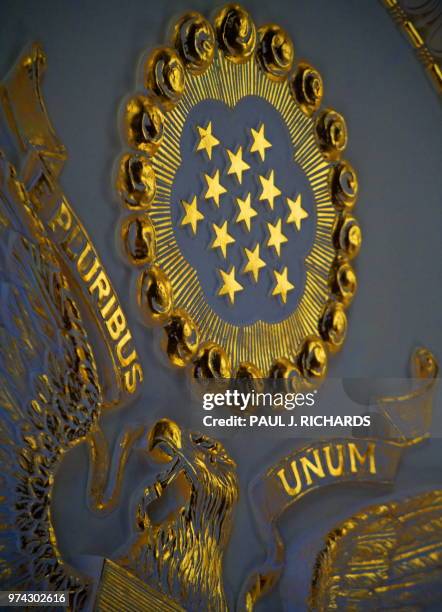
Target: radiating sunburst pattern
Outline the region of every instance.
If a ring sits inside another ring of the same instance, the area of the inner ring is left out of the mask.
[[[153,165],[157,179],[157,191],[149,214],[155,228],[157,252],[155,261],[165,271],[172,285],[175,308],[185,310],[197,324],[201,342],[213,341],[225,348],[233,367],[242,362],[252,362],[264,372],[268,371],[275,358],[283,356],[293,360],[306,336],[318,335],[318,322],[330,293],[329,284],[330,271],[335,258],[335,252],[332,242],[332,233],[337,213],[331,202],[328,180],[331,165],[323,157],[314,136],[314,121],[303,113],[294,101],[287,82],[273,82],[265,75],[254,58],[243,64],[237,64],[225,59],[222,53],[218,52],[205,74],[197,76],[187,73],[184,95],[174,109],[167,113],[164,126],[163,142],[153,159]],[[184,257],[178,245],[172,219],[172,191],[176,173],[183,162],[180,152],[180,139],[189,114],[196,105],[209,99],[221,101],[233,109],[242,98],[254,95],[267,101],[279,112],[288,130],[293,148],[293,159],[306,175],[315,198],[316,212],[316,225],[313,247],[304,262],[306,277],[304,291],[295,308],[285,319],[275,323],[258,320],[250,325],[237,325],[225,320],[210,306],[199,281],[196,271]]]

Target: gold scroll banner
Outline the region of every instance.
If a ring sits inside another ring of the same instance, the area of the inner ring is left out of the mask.
[[[80,291],[87,309],[86,315],[93,320],[92,330],[97,327],[106,348],[106,361],[111,361],[111,368],[103,367],[102,376],[104,380],[105,404],[111,405],[134,393],[143,379],[143,371],[125,315],[109,278],[88,235],[57,181],[67,157],[65,148],[58,138],[49,120],[41,94],[41,78],[46,62],[45,54],[38,44],[34,44],[21,57],[11,73],[0,86],[0,102],[9,130],[14,137],[20,153],[25,158],[20,178],[25,184],[36,212],[43,223],[49,237],[58,251],[71,281]]]
[[[411,392],[401,396],[380,398],[377,402],[379,414],[383,418],[385,439],[367,439],[349,438],[321,440],[295,450],[252,481],[249,488],[249,496],[259,531],[266,547],[266,560],[248,576],[241,591],[238,609],[251,611],[258,600],[274,586],[282,574],[285,554],[283,541],[275,523],[284,512],[305,496],[324,487],[344,483],[393,484],[399,467],[401,456],[407,447],[420,442],[428,436],[431,424],[432,400],[438,373],[437,361],[427,349],[418,349],[412,356],[412,375],[419,381],[419,386]]]

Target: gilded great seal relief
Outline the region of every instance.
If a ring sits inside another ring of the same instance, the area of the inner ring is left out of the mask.
[[[352,263],[361,245],[361,229],[352,212],[358,190],[356,171],[343,157],[347,142],[347,126],[340,112],[322,107],[323,83],[319,72],[306,62],[297,62],[293,44],[284,29],[272,24],[256,28],[249,14],[239,5],[227,5],[214,17],[213,24],[197,12],[186,13],[173,27],[171,46],[154,49],[141,63],[140,92],[129,96],[122,106],[121,128],[128,148],[116,163],[116,187],[124,211],[120,234],[124,255],[136,273],[136,296],[143,322],[164,327],[164,350],[174,366],[188,367],[194,378],[285,377],[318,382],[326,375],[328,354],[342,347],[348,323],[345,311],[355,294],[357,283]]]
[[[110,567],[131,584],[139,584],[137,593],[144,609],[182,610],[181,604],[215,610],[226,609],[222,572],[223,553],[229,537],[238,490],[235,464],[219,442],[165,420],[124,426],[112,452],[100,421],[103,412],[119,407],[134,393],[143,376],[129,326],[107,274],[92,243],[61,188],[58,178],[67,154],[48,118],[41,92],[41,77],[46,59],[43,49],[36,43],[24,52],[8,77],[0,83],[0,109],[6,117],[5,127],[12,143],[19,146],[17,166],[0,150],[0,459],[2,471],[0,479],[0,577],[2,588],[17,592],[21,603],[32,601],[25,591],[58,591],[69,610],[83,610],[93,605],[98,585],[105,593]],[[59,471],[65,456],[80,444],[85,444],[90,458],[85,499],[89,510],[102,518],[129,501],[121,492],[128,459],[135,445],[144,453],[169,464],[141,493],[131,521],[136,540],[124,558],[102,559],[102,577],[68,556],[60,543],[66,524],[55,519],[54,488],[63,479]],[[176,509],[177,517],[174,528],[167,519],[154,525],[149,516],[150,506],[177,479],[186,481],[186,501]],[[113,597],[112,609],[123,609]],[[108,609],[100,597],[97,609]]]

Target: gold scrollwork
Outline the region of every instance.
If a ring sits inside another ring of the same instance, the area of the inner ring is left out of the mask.
[[[182,16],[176,24],[174,30],[174,44],[186,68],[193,74],[199,75],[206,70],[213,60],[215,51],[215,36],[214,31],[210,23],[197,12],[189,12]]]
[[[362,240],[362,236],[360,227],[356,219],[352,216],[348,214],[342,214],[337,221],[334,236],[335,246],[350,259],[356,257],[359,252]]]
[[[270,379],[282,381],[289,391],[299,391],[306,386],[306,382],[301,373],[300,369],[300,365],[295,363],[288,359],[283,357],[276,360],[271,367],[269,375]]]
[[[137,215],[125,219],[121,231],[126,254],[130,262],[134,265],[139,266],[151,263],[155,258],[155,231],[152,223],[147,215]]]
[[[163,135],[163,126],[164,118],[162,112],[154,102],[145,96],[138,95],[130,99],[126,104],[124,116],[124,134],[129,146],[152,155],[156,152],[162,141]]]
[[[199,342],[198,331],[193,321],[185,311],[177,311],[172,313],[169,320],[164,327],[165,335],[165,349],[171,363],[179,367],[185,367],[194,356],[198,348]]]
[[[116,183],[117,192],[122,200],[130,209],[145,209],[149,207],[155,195],[156,189],[155,173],[147,157],[140,153],[123,155],[120,161]]]
[[[236,63],[242,63],[248,61],[254,52],[256,43],[256,28],[250,16],[244,8],[237,4],[228,4],[217,15],[214,21],[215,29],[219,46],[224,52],[226,57],[230,60]]]
[[[338,210],[351,210],[353,207],[356,201],[358,193],[358,181],[356,173],[352,166],[347,161],[341,161],[330,170],[330,189],[333,202]]]
[[[348,306],[351,302],[357,290],[357,278],[353,268],[348,261],[339,259],[333,268],[331,274],[330,282],[333,293],[341,301],[344,306]]]
[[[328,363],[327,353],[323,341],[318,337],[310,337],[305,342],[301,350],[299,360],[300,368],[303,375],[306,379],[315,381],[320,380],[326,375]]]
[[[169,316],[172,308],[172,293],[170,281],[164,273],[159,267],[153,265],[141,273],[138,283],[138,297],[140,308],[144,318],[150,322],[155,324],[164,323]]]
[[[292,68],[294,60],[294,50],[292,42],[287,34],[283,29],[276,25],[269,25],[258,29],[258,41],[257,54],[258,60],[270,78],[277,81],[284,80],[290,72]]]
[[[240,380],[244,380],[253,381],[257,379],[262,379],[264,378],[262,374],[257,367],[251,363],[247,362],[241,362],[238,367],[235,374],[235,378]]]
[[[318,144],[322,152],[327,159],[334,161],[338,159],[341,153],[345,150],[347,143],[347,130],[344,118],[340,114],[335,111],[330,109],[326,109],[317,117],[316,124],[316,135]]]
[[[196,380],[219,379],[229,379],[231,376],[230,364],[226,352],[219,346],[214,343],[209,343],[201,347],[193,363],[193,375]]]
[[[344,308],[341,302],[333,301],[326,306],[321,322],[321,336],[326,341],[328,346],[331,351],[335,351],[341,346],[344,341],[347,329],[347,320]]]
[[[144,83],[147,90],[153,93],[153,94],[166,110],[170,110],[173,106],[177,104],[184,90],[185,76],[184,67],[180,58],[176,51],[170,48],[161,48],[153,52],[149,57],[145,65],[145,79]]]
[[[323,96],[323,82],[320,73],[314,68],[306,62],[300,62],[297,70],[290,81],[290,85],[294,96],[296,100],[303,112],[310,116],[319,109]]]

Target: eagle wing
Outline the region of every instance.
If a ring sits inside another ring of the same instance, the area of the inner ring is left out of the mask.
[[[18,181],[13,167],[0,155],[0,465],[0,575],[3,588],[26,588],[69,591],[73,606],[87,596],[88,581],[65,564],[57,548],[57,538],[52,524],[50,502],[54,476],[61,458],[66,451],[85,438],[97,422],[101,396],[94,356],[76,303],[55,251],[33,211],[23,185]]]
[[[318,557],[313,578],[310,604],[313,610],[379,610],[414,611],[427,609],[429,605],[442,604],[442,490],[435,490],[403,500],[370,507],[346,521],[329,534],[326,545]]]

